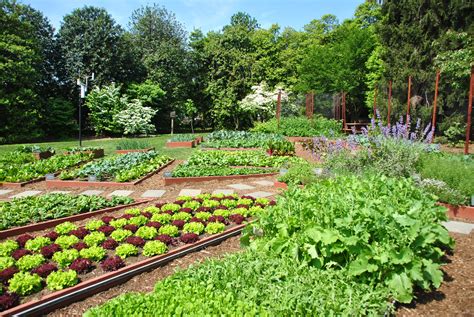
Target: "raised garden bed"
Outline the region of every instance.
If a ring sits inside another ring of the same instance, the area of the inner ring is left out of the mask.
[[[177,142],[170,141],[166,143],[166,147],[169,148],[191,148],[195,147],[196,143],[196,141],[194,140],[192,141],[175,141]]]
[[[130,149],[116,150],[115,153],[120,154],[124,154],[136,152],[141,152],[141,153],[145,152],[149,152],[154,150],[154,147],[149,147],[151,148],[139,149]]]
[[[102,290],[177,257],[239,233],[244,226],[243,222],[260,213],[269,204],[273,204],[267,199],[256,199],[245,197],[203,194],[195,198],[187,197],[180,197],[173,203],[162,203],[142,209],[136,208],[129,209],[120,214],[116,211],[113,216],[95,217],[80,227],[85,222],[64,222],[52,231],[42,232],[35,237],[23,235],[14,240],[4,241],[0,244],[0,251],[7,257],[14,256],[7,261],[9,273],[2,271],[8,292],[3,295],[12,298],[11,305],[1,314],[8,316],[19,313],[42,314],[53,309]],[[21,296],[20,303],[11,296],[11,292],[16,292]],[[60,273],[53,273],[53,266]],[[67,275],[68,278],[58,278]]]
[[[273,173],[259,174],[237,175],[215,176],[211,176],[189,177],[165,177],[164,179],[165,185],[171,185],[175,184],[188,183],[203,182],[215,180],[220,181],[233,180],[237,180],[251,178],[259,178],[277,175],[279,173],[275,172]]]
[[[312,137],[301,137],[293,136],[291,137],[286,137],[287,140],[291,142],[296,142],[294,143],[298,142],[299,143],[308,141],[314,138]]]
[[[202,146],[207,148],[224,149],[231,149],[252,148],[252,149],[265,147],[269,141],[275,141],[284,140],[284,136],[277,134],[259,133],[244,131],[230,131],[223,130],[217,131],[211,133],[206,136],[206,141]]]
[[[439,203],[442,205],[446,207],[447,209],[447,213],[448,217],[455,218],[461,218],[465,219],[474,220],[474,206],[456,206],[449,204],[443,203]]]
[[[92,154],[93,159],[94,158],[99,158],[104,157],[104,149],[100,148],[96,149],[83,149],[85,150],[80,149],[67,151],[65,153],[66,155],[77,154],[77,153]]]
[[[62,180],[58,179],[50,180],[46,180],[46,186],[49,188],[56,188],[79,187],[114,187],[133,186],[139,184],[162,170],[174,162],[174,160],[171,160],[166,163],[155,170],[147,174],[136,180],[127,182],[102,181],[73,180]]]
[[[283,182],[275,181],[274,183],[274,187],[276,188],[287,189],[288,187],[288,185],[287,184]]]
[[[255,147],[251,148],[241,148],[243,147],[237,148],[217,148],[205,147],[201,147],[201,150],[208,151],[214,151],[218,150],[227,151],[257,151],[262,149],[260,148]]]
[[[40,160],[47,159],[54,155],[55,154],[51,151],[44,151],[40,152],[34,152],[32,153],[35,158],[35,159]]]

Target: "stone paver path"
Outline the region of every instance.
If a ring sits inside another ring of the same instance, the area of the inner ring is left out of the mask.
[[[457,233],[466,234],[470,234],[471,232],[474,228],[474,224],[456,221],[448,221],[442,223],[448,231]]]
[[[268,197],[274,195],[274,193],[261,191],[256,191],[258,192],[254,192],[246,194],[246,195],[251,196],[255,198],[261,198]]]
[[[256,181],[252,182],[254,183],[261,186],[273,186],[274,184],[275,183],[267,180],[261,180],[260,181]]]
[[[166,191],[164,190],[147,190],[140,196],[143,198],[159,198],[163,196],[164,195]]]
[[[82,195],[86,195],[90,196],[95,195],[99,195],[103,193],[105,191],[101,190],[87,190],[79,194]]]
[[[256,187],[244,184],[229,184],[231,185],[227,185],[227,186],[237,190],[246,190],[253,189]]]
[[[12,196],[9,198],[17,198],[28,197],[37,195],[42,192],[41,191],[31,190],[27,190],[29,191],[25,191]]]
[[[0,195],[5,195],[13,191],[14,190],[0,190]]]
[[[217,189],[213,191],[212,194],[220,194],[229,195],[234,193],[234,190],[230,189]]]
[[[179,192],[178,196],[191,196],[193,197],[198,195],[203,191],[200,189],[183,189]]]
[[[128,196],[132,194],[134,192],[130,190],[116,190],[107,195],[110,197],[111,196]]]

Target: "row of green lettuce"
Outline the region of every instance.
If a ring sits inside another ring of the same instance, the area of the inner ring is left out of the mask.
[[[367,174],[363,176],[340,176],[321,180],[302,188],[292,187],[278,199],[277,205],[264,211],[254,225],[248,226],[241,242],[250,246],[243,252],[220,259],[209,260],[181,271],[158,282],[153,292],[148,294],[132,293],[122,295],[86,312],[85,316],[101,316],[194,315],[198,316],[225,315],[260,316],[315,315],[327,316],[342,315],[381,315],[393,312],[395,302],[408,303],[413,300],[415,289],[429,290],[439,287],[443,279],[441,268],[445,251],[453,246],[453,242],[445,228],[439,223],[446,219],[444,208],[436,205],[436,197],[419,188],[411,179],[399,179]]]

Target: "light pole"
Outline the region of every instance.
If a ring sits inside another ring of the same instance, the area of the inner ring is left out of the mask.
[[[93,79],[94,81],[95,76],[94,72],[89,76],[85,76],[84,81],[80,78],[77,79],[77,85],[80,86],[79,105],[78,117],[79,129],[79,147],[82,147],[82,104],[87,92],[89,79],[92,81]]]

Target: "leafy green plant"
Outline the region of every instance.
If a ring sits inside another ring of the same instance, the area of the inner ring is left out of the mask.
[[[94,231],[105,224],[102,220],[96,219],[88,222],[85,226],[86,229],[90,231]]]
[[[134,256],[138,254],[138,248],[131,244],[125,243],[117,247],[115,251],[116,255],[117,255],[123,259],[124,259],[130,256]]]
[[[104,233],[100,232],[92,232],[84,237],[83,240],[89,247],[96,246],[106,240],[106,237]]]
[[[141,227],[137,230],[136,235],[137,236],[147,240],[151,240],[152,239],[158,235],[158,233],[157,229],[153,227],[152,227],[145,226]]]
[[[94,261],[98,261],[102,260],[105,256],[107,251],[103,248],[95,245],[88,248],[85,248],[79,251],[79,253],[80,257],[88,259]]]
[[[225,218],[227,218],[231,215],[231,211],[226,209],[216,209],[213,213],[214,216],[221,216]]]
[[[16,293],[22,296],[28,295],[36,292],[40,290],[42,283],[42,279],[37,274],[33,274],[26,272],[17,272],[9,281],[9,286],[8,288],[10,292]]]
[[[136,216],[129,219],[128,223],[131,224],[139,226],[141,226],[148,222],[148,218],[142,215],[138,215],[140,216]]]
[[[118,150],[126,150],[145,149],[150,148],[150,144],[146,141],[137,139],[122,139],[117,143],[116,148]]]
[[[22,271],[28,271],[37,267],[44,263],[46,259],[40,254],[33,254],[31,255],[26,255],[22,257],[17,261],[15,265]]]
[[[131,214],[129,215],[137,216],[141,214],[141,212],[140,208],[132,208],[125,210],[124,214]]]
[[[295,155],[295,147],[294,143],[291,142],[286,140],[280,140],[276,141],[269,141],[266,146],[266,150],[272,155],[279,156],[291,156]]]
[[[75,259],[79,258],[79,253],[80,252],[75,249],[68,249],[70,250],[59,251],[61,252],[56,252],[53,256],[53,261],[57,263],[59,267],[64,268],[70,265]]]
[[[195,215],[196,218],[206,221],[212,216],[212,214],[208,212],[197,212]]]
[[[14,265],[15,264],[15,260],[12,257],[8,256],[3,256],[1,257],[0,258],[0,270],[3,270]]]
[[[266,174],[275,173],[277,170],[273,168],[247,167],[232,168],[230,167],[206,166],[200,166],[180,164],[173,170],[172,175],[174,177],[188,177],[211,176],[220,176],[241,175]]]
[[[279,133],[286,136],[298,136],[302,137],[323,136],[335,136],[342,135],[342,125],[340,121],[325,118],[319,115],[312,119],[308,119],[305,117],[282,117],[278,126],[276,119],[268,120],[270,121],[256,123],[252,131],[267,133]]]
[[[168,248],[167,247],[164,243],[160,241],[155,240],[153,241],[147,241],[143,248],[143,255],[148,256],[152,256],[166,253]]]
[[[286,172],[278,177],[278,182],[283,182],[290,185],[305,185],[310,184],[318,180],[318,178],[313,171],[314,167],[307,162],[302,163],[295,163],[290,165]]]
[[[78,229],[76,228],[78,227],[74,224],[70,222],[63,222],[55,227],[55,232],[56,232],[60,235],[65,235],[69,233],[70,231]]]
[[[225,229],[225,224],[216,222],[211,222],[206,225],[205,232],[209,234],[216,234],[224,231]]]
[[[128,221],[126,219],[122,218],[118,219],[115,219],[110,222],[110,225],[115,228],[118,229],[123,227],[128,224]]]
[[[169,210],[174,212],[178,211],[181,207],[180,205],[173,203],[165,203],[161,208],[162,211],[166,211]]]
[[[197,137],[196,135],[192,134],[174,134],[169,140],[169,142],[189,142],[194,141]]]
[[[38,251],[44,246],[51,244],[51,240],[49,238],[40,236],[33,239],[28,240],[25,245],[25,249],[33,251]]]
[[[0,246],[0,256],[2,257],[6,257],[10,256],[13,251],[19,248],[19,246],[17,242],[12,240],[6,240],[6,241],[1,243]]]
[[[160,214],[154,214],[151,219],[152,221],[156,221],[161,223],[163,224],[167,224],[171,222],[172,216],[166,213],[162,213]]]
[[[199,235],[199,234],[203,233],[205,228],[203,224],[198,222],[192,222],[190,223],[186,223],[183,227],[183,233],[195,233]]]
[[[113,231],[110,236],[112,238],[116,241],[119,242],[121,242],[127,238],[133,235],[132,231],[123,229],[116,229],[118,230]]]
[[[218,148],[249,148],[264,147],[268,141],[275,140],[284,140],[283,136],[278,134],[258,133],[243,131],[232,131],[223,130],[219,131],[215,131],[211,133],[206,136],[206,141],[203,145],[203,147]]]
[[[59,290],[73,286],[77,284],[78,283],[78,279],[77,272],[73,270],[68,270],[66,271],[57,271],[50,273],[46,279],[47,288],[52,291]]]
[[[178,235],[179,231],[178,227],[171,225],[165,225],[159,228],[159,234],[166,235],[170,235],[168,236],[174,237]]]
[[[172,220],[178,220],[189,221],[192,217],[193,216],[189,213],[185,212],[178,212],[174,214],[173,213]]]
[[[63,249],[67,249],[79,242],[79,238],[73,235],[69,235],[71,236],[61,236],[56,239],[55,242],[57,244]]]

